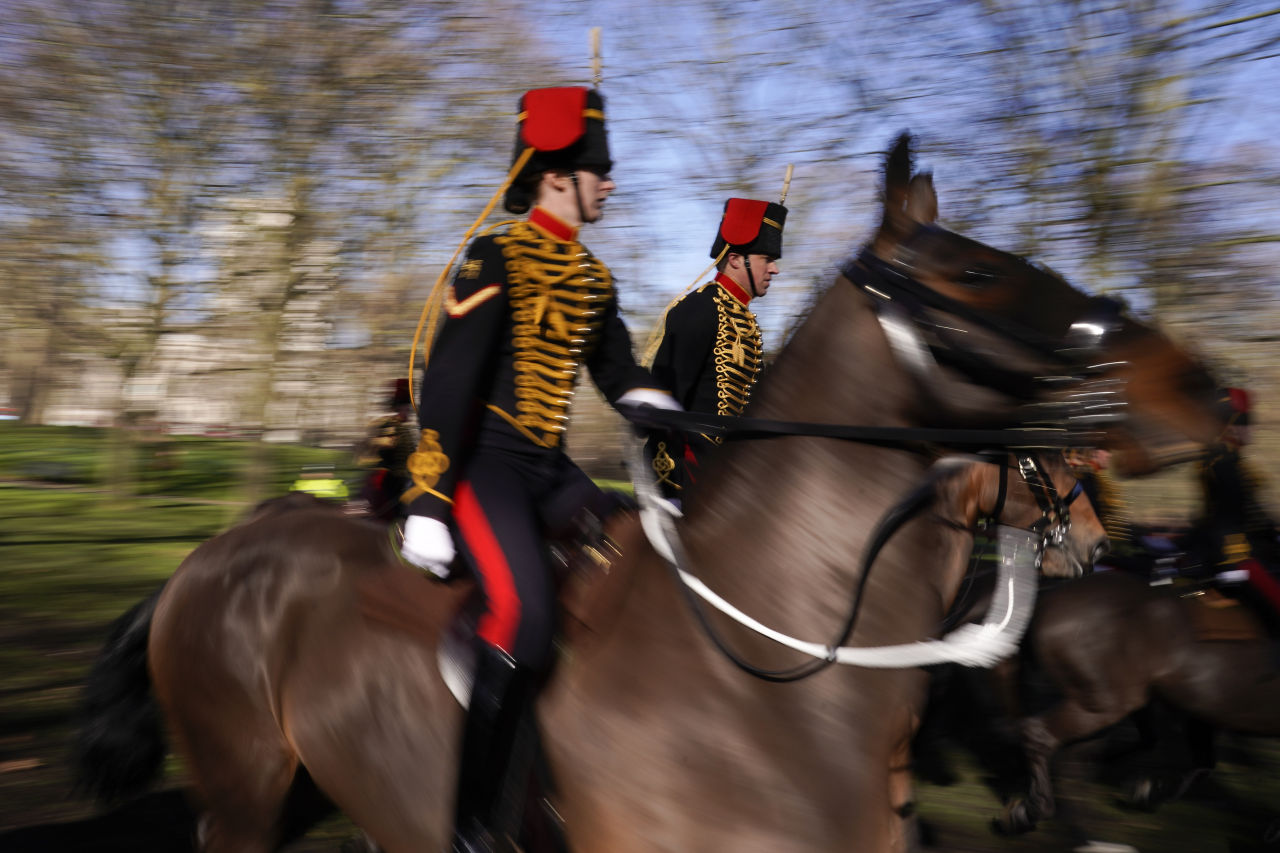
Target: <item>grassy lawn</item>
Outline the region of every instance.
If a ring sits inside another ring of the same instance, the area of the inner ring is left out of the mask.
[[[118,496],[108,485],[110,437],[99,429],[31,428],[0,422],[0,830],[86,819],[99,809],[74,793],[69,763],[69,745],[80,688],[111,621],[162,583],[194,547],[234,522],[247,507],[241,498],[240,475],[250,456],[248,442],[178,437],[157,457],[151,445],[139,451],[138,479],[129,496]],[[353,482],[357,474],[340,451],[269,445],[265,486],[270,496],[285,492],[304,465],[329,464]],[[336,850],[353,829],[340,820],[328,822],[295,850]],[[180,783],[181,769],[173,766],[163,785]],[[0,850],[21,844],[0,834]],[[79,849],[79,841],[46,849]]]
[[[237,499],[239,474],[249,455],[245,442],[196,438],[174,440],[161,466],[142,472],[132,496],[118,498],[107,485],[109,438],[96,430],[38,429],[0,425],[0,848],[7,851],[6,830],[85,819],[97,809],[73,793],[67,759],[78,690],[111,621],[168,577],[192,548],[239,518],[246,505]],[[1280,753],[1272,741],[1227,740],[1216,775],[1192,798],[1147,815],[1117,806],[1118,786],[1094,778],[1087,765],[1069,756],[1063,765],[1072,781],[1064,792],[1093,836],[1135,844],[1139,849],[1199,853],[1280,850],[1262,843],[1262,832],[1280,812]],[[1076,839],[1061,821],[1049,821],[1031,835],[1007,840],[991,834],[988,823],[1000,807],[975,763],[956,749],[956,785],[917,785],[919,812],[935,831],[936,851],[1068,851]],[[269,448],[271,494],[283,494],[303,464],[331,464],[354,485],[356,476],[339,451],[284,446]],[[321,826],[293,851],[338,850],[354,830],[337,818]],[[181,782],[181,768],[174,766],[164,784],[171,787]]]

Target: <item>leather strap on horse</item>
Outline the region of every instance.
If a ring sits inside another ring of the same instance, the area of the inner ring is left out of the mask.
[[[664,410],[649,406],[620,406],[625,417],[635,425],[648,428],[667,429],[722,437],[726,440],[766,439],[787,436],[802,436],[830,438],[891,447],[901,447],[924,444],[977,448],[1003,447],[1012,448],[1060,448],[1089,445],[1096,440],[1092,433],[1045,428],[965,429],[859,426],[826,423],[804,422]]]
[[[915,302],[950,314],[990,330],[1049,359],[1068,365],[1073,364],[1073,360],[1061,352],[1061,343],[1020,324],[986,314],[934,290],[913,279],[876,257],[868,249],[841,268],[841,274],[851,282],[863,285],[869,277],[881,289],[907,295]]]

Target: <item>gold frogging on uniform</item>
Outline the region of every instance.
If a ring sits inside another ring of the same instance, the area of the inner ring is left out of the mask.
[[[682,486],[671,478],[671,474],[676,470],[676,464],[668,450],[665,442],[658,442],[653,456],[652,467],[659,483],[667,485],[676,490],[681,490]]]
[[[423,494],[431,494],[451,504],[451,499],[434,489],[441,476],[450,466],[450,460],[443,450],[439,440],[439,433],[433,429],[423,429],[417,448],[409,457],[407,467],[415,486],[408,491],[402,499],[407,502]]]
[[[613,287],[610,271],[579,243],[554,241],[527,223],[516,223],[505,234],[494,237],[506,260],[513,331],[516,410],[514,415],[490,403],[488,408],[504,418],[535,444],[547,448],[558,446],[569,422],[568,412],[579,367],[596,345]]]
[[[762,338],[755,316],[746,306],[726,292],[723,288],[716,288],[717,325],[716,340],[713,349],[716,374],[717,400],[717,415],[739,416],[745,408],[763,363]]]

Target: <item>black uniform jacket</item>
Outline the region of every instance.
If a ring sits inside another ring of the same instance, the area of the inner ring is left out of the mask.
[[[527,222],[514,223],[506,232],[474,239],[444,300],[445,319],[433,348],[419,400],[420,441],[408,465],[414,482],[404,497],[412,514],[445,519],[469,452],[480,445],[527,453],[559,453],[580,366],[587,365],[594,382],[611,404],[629,389],[657,386],[648,372],[636,364],[627,329],[620,318],[611,272],[576,239],[576,230],[536,207]]]
[[[1220,444],[1209,452],[1201,468],[1201,480],[1205,501],[1204,514],[1219,565],[1232,565],[1250,557],[1256,557],[1266,564],[1273,567],[1280,563],[1280,549],[1277,545],[1277,528],[1260,499],[1261,486],[1254,474],[1243,461],[1237,448]]]
[[[729,277],[718,273],[717,278],[685,296],[667,311],[662,339],[651,367],[654,379],[669,390],[686,410],[730,416],[742,415],[763,365],[762,338],[755,316],[748,308],[748,294]],[[649,443],[656,475],[669,493],[683,489],[696,475],[697,459],[717,442],[704,436],[652,436]]]

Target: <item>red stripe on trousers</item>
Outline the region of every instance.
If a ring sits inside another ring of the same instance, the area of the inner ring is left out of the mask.
[[[1248,579],[1251,584],[1270,604],[1277,614],[1280,614],[1280,584],[1271,576],[1263,565],[1256,559],[1249,559],[1243,564],[1248,573]]]
[[[513,654],[513,646],[521,612],[521,605],[509,564],[489,521],[468,482],[461,482],[455,490],[454,515],[460,532],[477,564],[476,569],[484,577],[484,587],[488,600],[488,608],[479,621],[477,633],[481,638],[509,654]]]

